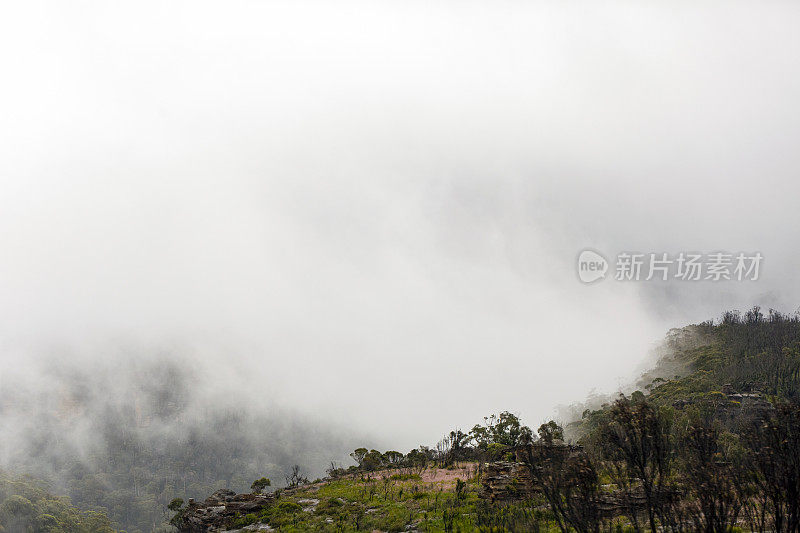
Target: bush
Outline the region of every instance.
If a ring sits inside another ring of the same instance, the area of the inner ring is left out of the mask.
[[[255,523],[259,521],[259,517],[255,514],[251,513],[242,517],[238,517],[232,522],[232,527],[239,529],[250,525]]]
[[[302,506],[294,502],[288,501],[284,501],[279,503],[276,507],[276,511],[279,513],[289,514],[293,514],[302,511]]]
[[[339,499],[333,498],[329,498],[319,503],[316,509],[317,513],[328,515],[334,515],[338,513],[343,508],[343,503]]]

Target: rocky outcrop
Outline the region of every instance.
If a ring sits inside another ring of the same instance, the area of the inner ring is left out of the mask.
[[[539,442],[533,444],[514,447],[506,451],[515,461],[498,461],[485,464],[481,485],[480,496],[491,501],[504,501],[526,499],[538,491],[531,474],[538,466],[537,464],[529,465],[530,459],[560,456],[565,456],[579,451],[580,447],[566,444],[560,441],[547,444]]]
[[[749,424],[766,418],[770,412],[774,411],[774,407],[763,393],[756,391],[735,391],[731,384],[725,384],[720,391],[711,395],[717,395],[703,398],[703,402],[715,401],[715,418],[728,427],[735,427],[736,425]],[[683,409],[700,401],[696,399],[680,399],[673,402],[673,407]]]
[[[495,503],[505,503],[529,499],[541,489],[532,482],[529,467],[523,462],[498,461],[486,464],[479,496]],[[600,492],[594,502],[602,517],[612,517],[621,515],[633,509],[639,512],[646,508],[646,499],[644,493],[640,491],[624,494],[613,489],[608,492],[609,486],[604,486],[604,490]],[[656,496],[668,499],[678,498],[677,491],[663,490]]]
[[[225,488],[217,491],[200,504],[191,499],[188,505],[182,512],[179,529],[180,533],[200,533],[224,531],[228,531],[237,517],[260,512],[271,505],[276,500],[273,494],[238,494]]]
[[[563,460],[572,455],[582,453],[581,447],[557,441],[549,444],[537,443],[527,446],[519,446],[509,450],[516,461],[498,461],[485,464],[481,484],[480,497],[499,503],[526,500],[543,490],[533,479],[538,469],[542,468],[540,461],[551,459]],[[602,516],[607,517],[617,516],[632,511],[644,511],[647,499],[641,489],[637,488],[630,492],[624,493],[609,485],[603,485],[596,497],[594,503]],[[662,490],[655,494],[655,498],[662,498],[666,501],[676,499],[680,494],[673,490]]]
[[[529,471],[525,464],[520,462],[496,461],[485,465],[481,485],[480,496],[494,502],[501,502],[522,499],[532,494],[534,490]]]

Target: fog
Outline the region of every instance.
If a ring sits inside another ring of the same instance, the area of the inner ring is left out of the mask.
[[[205,377],[193,384],[193,397],[247,398],[247,411],[285,410],[339,434],[362,435],[376,446],[405,450],[433,442],[452,427],[469,427],[491,412],[513,410],[532,426],[554,415],[555,406],[585,398],[592,390],[612,392],[633,379],[651,347],[671,328],[716,317],[726,309],[760,305],[791,312],[799,306],[796,272],[800,153],[798,33],[800,6],[787,2],[613,2],[262,2],[32,2],[6,4],[0,14],[0,356],[5,372],[35,378],[56,359],[84,372],[109,365],[124,374],[131,359],[118,353],[179,362]],[[587,246],[612,257],[619,252],[760,251],[764,257],[760,280],[750,282],[601,282],[585,286],[576,277],[575,258]]]

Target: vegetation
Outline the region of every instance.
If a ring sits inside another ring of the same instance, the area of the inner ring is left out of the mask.
[[[481,470],[479,462],[451,462],[438,452],[430,453],[430,464],[422,469],[405,458],[392,466],[385,463],[376,470],[350,470],[322,483],[303,485],[277,495],[277,503],[260,513],[243,517],[236,523],[240,526],[262,521],[282,531],[402,531],[410,528],[422,531],[575,531],[579,532],[620,531],[684,531],[729,532],[734,530],[796,532],[800,524],[800,464],[798,460],[800,407],[781,403],[756,425],[739,433],[729,432],[705,410],[694,408],[682,412],[660,408],[647,400],[621,397],[605,411],[601,424],[577,447],[550,438],[550,431],[561,431],[555,423],[542,425],[538,440],[517,447],[522,464],[529,471],[533,490],[526,490],[521,481],[519,496],[509,501],[492,501],[481,494]],[[480,453],[473,442],[472,453]]]
[[[72,454],[50,454],[48,434],[34,435],[51,470],[65,482],[53,489],[70,497],[60,500],[32,480],[0,475],[0,532],[113,532],[111,519],[129,532],[181,529],[192,502],[221,487],[252,491],[269,504],[237,514],[231,511],[234,528],[263,522],[280,531],[563,531],[701,531],[708,532],[755,531],[800,532],[800,318],[755,308],[745,313],[726,312],[721,319],[670,331],[660,359],[636,390],[586,410],[564,428],[553,420],[541,425],[535,433],[510,411],[489,416],[469,430],[452,429],[433,447],[422,446],[406,453],[359,447],[350,454],[353,466],[329,465],[326,480],[310,481],[304,469],[286,457],[266,457],[258,438],[265,426],[234,411],[211,411],[204,429],[187,422],[180,378],[139,397],[133,410],[124,405],[100,417],[104,445]],[[482,483],[488,465],[513,465],[501,498]],[[275,491],[265,474],[282,476],[286,486]],[[182,423],[182,431],[165,430]]]
[[[41,483],[31,478],[14,476],[0,472],[0,531],[19,533],[27,532],[46,533],[110,533],[114,531],[108,518],[102,511],[79,511],[66,500],[52,495]]]
[[[665,345],[669,348],[642,390],[621,396],[594,410],[589,409],[569,429],[579,437],[573,445],[564,443],[564,429],[554,421],[540,425],[537,436],[511,412],[492,415],[467,433],[455,428],[433,448],[421,447],[406,454],[358,447],[351,455],[356,465],[344,469],[332,464],[326,482],[309,484],[304,479],[276,497],[276,503],[260,513],[240,518],[239,525],[262,521],[282,531],[533,531],[589,532],[610,531],[697,531],[727,533],[735,530],[800,532],[800,321],[797,316],[787,316],[771,311],[766,316],[756,307],[744,314],[727,312],[718,323],[709,322],[670,332]],[[516,460],[521,469],[503,490],[512,497],[499,500],[483,491],[480,480],[486,461]]]
[[[333,532],[356,531],[405,531],[408,524],[421,531],[442,532],[467,531],[536,531],[539,524],[546,523],[546,511],[532,510],[530,503],[516,504],[501,507],[489,505],[478,497],[480,485],[478,473],[470,467],[459,466],[445,471],[462,477],[424,481],[439,468],[424,469],[425,476],[410,474],[403,467],[376,472],[345,476],[328,482],[301,487],[293,491],[281,492],[277,503],[260,514],[242,517],[233,527],[241,527],[258,522],[268,523],[271,527],[288,532],[321,531]]]
[[[742,392],[759,391],[773,400],[800,403],[800,317],[796,315],[787,316],[771,309],[765,316],[758,306],[742,315],[737,311],[726,312],[718,323],[706,322],[688,329],[689,338],[683,330],[673,330],[668,341],[674,348],[674,358],[689,372],[685,375],[651,383],[650,399],[657,404],[665,405],[677,401],[722,401],[720,393],[727,384],[731,390]],[[702,344],[695,347],[699,339]]]
[[[4,437],[4,460],[16,470],[45,480],[56,494],[65,495],[79,509],[102,509],[121,528],[130,533],[172,530],[166,508],[174,497],[202,499],[221,486],[241,492],[249,490],[253,480],[262,476],[280,480],[299,456],[307,467],[321,472],[330,457],[343,455],[354,443],[343,443],[335,433],[282,412],[270,413],[245,405],[231,405],[217,398],[198,397],[189,365],[166,362],[132,361],[131,366],[103,376],[104,368],[53,367],[45,377],[53,384],[45,393],[8,381],[6,375],[0,385],[0,430]]]
[[[265,488],[271,485],[271,480],[265,477],[255,480],[251,485],[251,489],[254,493],[259,494],[263,492]]]

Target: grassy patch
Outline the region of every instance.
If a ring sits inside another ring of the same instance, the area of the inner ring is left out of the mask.
[[[320,531],[325,532],[381,531],[390,532],[401,532],[409,529],[437,533],[480,531],[504,532],[521,531],[557,531],[556,527],[544,511],[538,510],[542,502],[531,502],[515,505],[492,505],[478,498],[479,482],[477,478],[459,481],[455,486],[452,482],[423,482],[418,474],[396,474],[369,478],[343,478],[313,487],[282,494],[279,503],[260,515],[259,520],[282,532]],[[298,500],[312,498],[320,501],[313,510],[304,511]],[[253,518],[244,516],[242,523]]]

